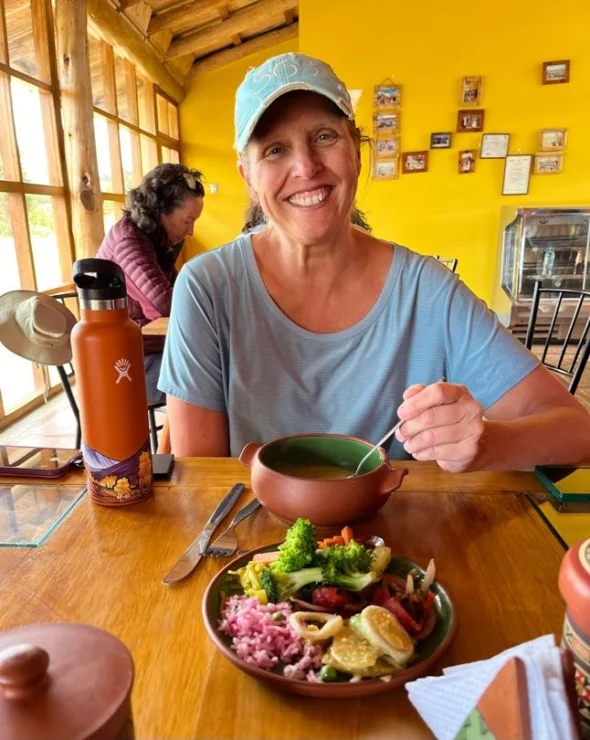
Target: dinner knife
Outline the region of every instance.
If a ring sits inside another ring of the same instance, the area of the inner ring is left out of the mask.
[[[185,578],[194,570],[200,561],[218,524],[229,512],[245,489],[244,483],[239,483],[234,486],[217,506],[199,535],[187,549],[163,580],[164,584],[169,585],[176,583]]]

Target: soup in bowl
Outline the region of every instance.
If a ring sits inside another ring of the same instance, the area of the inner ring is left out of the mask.
[[[364,463],[360,474],[352,477],[359,463],[372,447],[371,443],[353,437],[327,434],[307,434],[280,438],[263,445],[255,443],[247,444],[241,452],[240,462],[251,469],[252,488],[260,503],[278,517],[291,524],[299,517],[308,518],[315,526],[334,527],[349,525],[373,515],[387,502],[391,493],[399,488],[408,469],[391,466],[383,449],[376,449]]]

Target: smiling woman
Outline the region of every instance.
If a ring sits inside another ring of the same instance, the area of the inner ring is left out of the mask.
[[[454,275],[434,260],[375,237],[351,223],[360,169],[360,137],[347,88],[326,63],[300,54],[283,54],[250,71],[237,91],[235,116],[238,165],[252,201],[263,215],[260,227],[221,248],[195,257],[182,269],[176,285],[159,386],[167,395],[173,453],[185,456],[237,455],[247,442],[266,442],[289,435],[314,432],[346,434],[376,442],[399,416],[404,422],[388,449],[390,457],[435,460],[447,470],[527,468],[539,463],[580,462],[590,451],[590,416]],[[559,440],[552,432],[559,424]],[[435,382],[442,375],[450,382]]]

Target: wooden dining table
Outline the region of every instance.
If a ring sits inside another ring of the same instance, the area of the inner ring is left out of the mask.
[[[136,670],[132,702],[136,739],[269,740],[340,739],[408,740],[433,737],[400,686],[373,697],[344,701],[298,697],[277,693],[240,671],[218,652],[206,634],[200,611],[206,586],[227,560],[204,558],[192,576],[172,588],[162,584],[163,577],[202,528],[217,502],[237,482],[249,483],[249,472],[234,459],[177,459],[170,479],[154,483],[154,495],[144,502],[122,509],[100,508],[85,496],[40,548],[0,548],[0,631],[31,623],[62,621],[92,624],[116,635],[131,650]],[[375,517],[354,527],[356,536],[381,535],[393,550],[425,566],[432,556],[436,561],[437,577],[448,589],[456,610],[459,628],[449,649],[429,673],[440,674],[442,667],[484,659],[514,645],[548,633],[560,636],[565,607],[556,584],[564,549],[526,495],[542,491],[539,483],[531,473],[491,473],[447,474],[431,463],[403,462],[410,470],[401,487]],[[240,548],[251,548],[280,541],[287,527],[263,508],[237,528]],[[80,483],[82,474],[74,471],[62,480],[64,485]],[[248,487],[235,507],[244,506],[253,494]]]
[[[149,336],[166,336],[168,328],[169,322],[169,317],[161,317],[146,324],[142,327],[142,334]]]

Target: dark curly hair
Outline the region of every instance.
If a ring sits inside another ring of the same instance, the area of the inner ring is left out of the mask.
[[[198,170],[189,168],[181,164],[166,163],[159,165],[146,174],[141,184],[128,192],[123,215],[131,220],[157,244],[162,242],[163,230],[160,215],[169,213],[181,205],[188,196],[204,197],[205,193],[202,181],[203,175]]]

